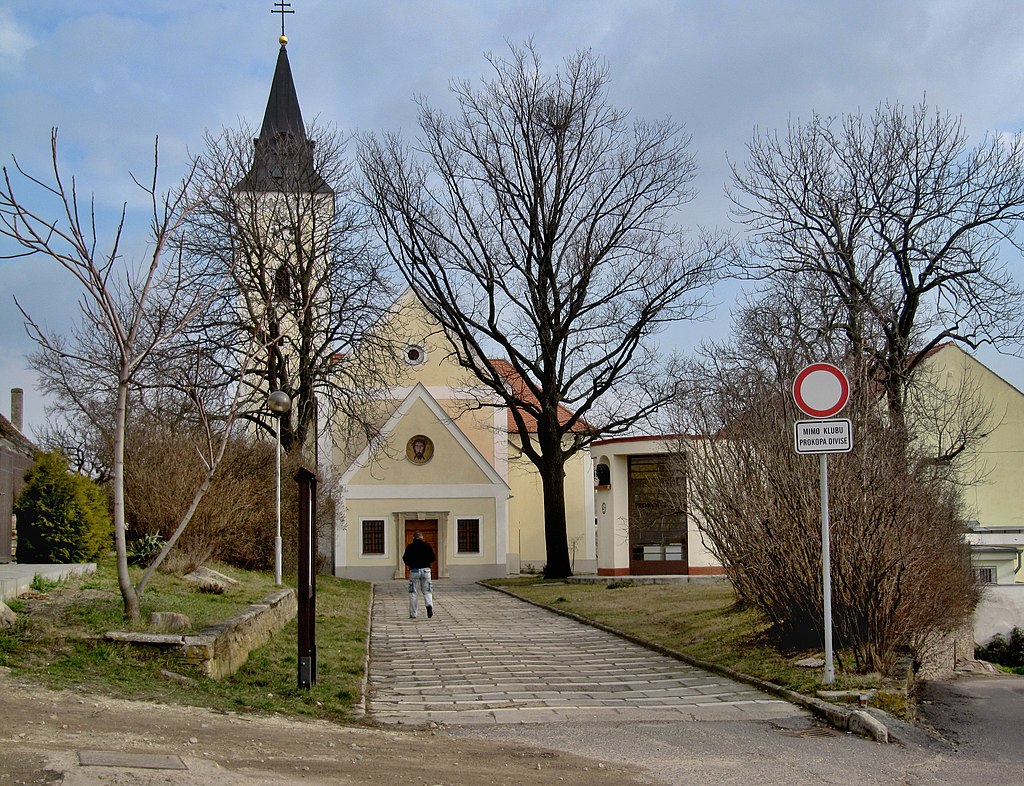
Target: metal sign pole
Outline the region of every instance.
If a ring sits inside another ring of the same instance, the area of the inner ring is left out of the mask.
[[[797,421],[794,425],[795,448],[797,453],[817,453],[819,457],[822,548],[822,580],[825,665],[822,683],[827,686],[835,681],[832,614],[827,454],[831,452],[850,452],[853,448],[853,434],[851,422],[845,419],[830,419],[844,408],[849,400],[850,386],[846,375],[837,367],[828,363],[812,363],[799,372],[793,383],[793,398],[799,410],[816,421]]]
[[[828,484],[827,453],[820,453],[819,457],[822,552],[822,560],[824,623],[824,637],[825,659],[824,673],[822,683],[826,685],[832,684],[835,679],[833,652],[830,559],[830,540]]]
[[[281,417],[278,416],[276,424],[276,450],[275,454],[276,466],[276,526],[275,549],[275,586],[282,586],[282,546],[281,523],[281,441],[280,437],[281,425]]]

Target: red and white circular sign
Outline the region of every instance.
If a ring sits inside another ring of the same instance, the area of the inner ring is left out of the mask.
[[[841,411],[849,400],[849,382],[844,373],[836,366],[826,363],[814,363],[801,370],[793,383],[793,396],[798,408],[808,416],[816,418],[826,418],[831,417]]]

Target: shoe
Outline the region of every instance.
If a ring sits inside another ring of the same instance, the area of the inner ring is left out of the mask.
[[[416,619],[416,615],[414,615],[410,614],[410,619]]]
[[[432,606],[427,606],[426,609],[428,618],[432,618],[433,614],[433,610]]]

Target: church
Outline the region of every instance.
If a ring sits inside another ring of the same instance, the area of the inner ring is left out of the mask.
[[[393,346],[398,374],[389,389],[372,391],[379,434],[369,443],[333,438],[345,430],[345,422],[320,423],[316,446],[322,510],[333,510],[333,522],[320,528],[320,553],[328,573],[349,578],[374,581],[404,577],[401,553],[417,531],[434,547],[437,559],[432,572],[435,577],[467,580],[542,570],[545,564],[544,519],[540,475],[519,449],[518,436],[510,412],[453,360],[453,344],[411,290],[406,290],[379,319],[377,329]],[[268,139],[292,133],[302,137],[296,150],[307,150],[298,99],[287,56],[287,39],[283,36],[250,176],[237,186],[240,192],[259,192],[265,205],[276,189],[273,159],[260,159]],[[588,450],[575,454],[566,466],[565,485],[567,534],[572,571],[594,573],[597,566],[593,468]],[[329,186],[316,172],[305,169],[309,195],[330,194]],[[340,355],[359,357],[359,346],[335,348]],[[331,199],[321,200],[327,210]],[[509,383],[514,375],[508,366]]]
[[[405,575],[401,554],[417,530],[433,545],[437,558],[432,575],[466,580],[541,571],[545,564],[544,517],[540,475],[522,452],[512,413],[453,359],[453,343],[410,289],[379,316],[379,330],[389,337],[399,375],[386,389],[373,389],[378,437],[359,445],[337,438],[346,423],[320,423],[315,449],[321,483],[321,510],[330,510],[331,520],[320,529],[320,553],[328,573],[373,582]],[[679,574],[714,575],[724,571],[702,539],[699,524],[686,499],[687,481],[668,457],[679,449],[679,436],[601,438],[570,459],[564,478],[568,544],[572,572],[611,576]],[[977,381],[980,400],[992,403],[999,418],[981,449],[983,483],[973,485],[966,500],[971,516],[968,538],[979,582],[996,584],[1024,582],[1019,470],[1024,395],[957,348],[943,346],[928,363],[938,369],[933,383],[939,390],[969,373]],[[301,137],[300,151],[314,143],[306,138],[283,36],[260,137],[264,141],[283,132]],[[249,176],[239,188],[263,193],[282,191],[267,160],[261,161],[259,140]],[[330,205],[330,187],[317,172],[304,168],[310,204]],[[508,364],[491,358],[510,386],[523,387]],[[337,347],[337,352],[359,354],[357,347]],[[670,481],[678,499],[663,491]]]
[[[531,461],[521,454],[511,416],[455,362],[446,336],[410,289],[406,291],[385,317],[387,333],[395,338],[405,369],[399,384],[380,395],[389,414],[377,440],[356,452],[330,445],[331,460],[320,471],[332,473],[338,496],[332,542],[324,550],[336,575],[369,581],[403,577],[402,551],[418,530],[434,548],[437,557],[432,576],[471,579],[540,571],[545,564],[544,519],[540,477]],[[575,454],[566,467],[565,488],[568,543],[574,572],[594,572],[596,566],[593,473],[589,450]]]

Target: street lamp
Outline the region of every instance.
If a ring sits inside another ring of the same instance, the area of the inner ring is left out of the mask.
[[[275,552],[275,584],[280,587],[282,583],[282,549],[281,526],[281,440],[280,436],[281,422],[281,416],[291,410],[292,403],[290,397],[283,391],[278,390],[269,394],[267,403],[268,407],[277,419],[275,431],[276,435],[276,525]]]

